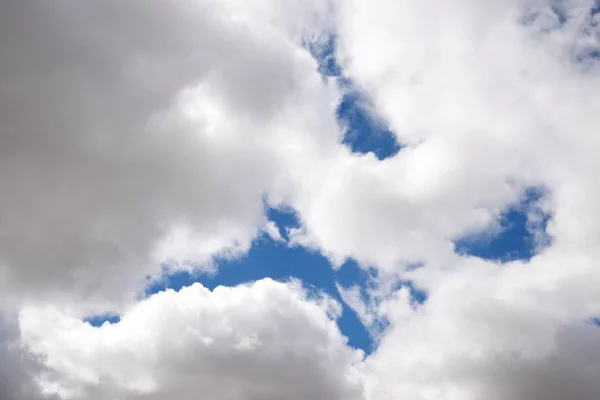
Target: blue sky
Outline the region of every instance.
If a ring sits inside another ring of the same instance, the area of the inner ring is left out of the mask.
[[[150,294],[168,287],[176,289],[198,282],[211,290],[220,285],[229,286],[250,282],[269,277],[276,280],[285,281],[295,278],[301,280],[306,287],[321,290],[334,298],[344,305],[343,313],[338,322],[340,327],[345,333],[353,347],[360,348],[367,352],[372,350],[373,343],[366,329],[351,309],[344,304],[336,288],[336,281],[348,287],[352,284],[366,285],[368,278],[367,273],[351,262],[346,263],[338,270],[334,270],[325,257],[316,252],[310,251],[301,247],[290,247],[283,243],[275,241],[267,235],[261,235],[255,241],[249,252],[239,259],[220,261],[217,265],[217,273],[213,275],[202,274],[194,276],[187,273],[181,273],[169,277],[163,282],[155,285],[147,292]],[[293,213],[268,209],[268,217],[277,224],[281,232],[286,228],[297,226],[296,220]]]
[[[146,291],[147,296],[169,288],[177,290],[198,281],[211,290],[218,286],[232,286],[269,277],[281,281],[299,279],[306,288],[321,290],[339,302],[343,308],[343,313],[337,322],[340,329],[352,347],[362,349],[367,355],[374,351],[376,343],[356,314],[343,300],[335,284],[347,288],[357,285],[361,288],[362,300],[369,301],[367,287],[374,270],[360,266],[351,259],[336,270],[320,253],[298,246],[290,246],[284,242],[275,241],[265,233],[255,239],[249,252],[240,258],[231,260],[217,260],[217,273],[213,275],[180,273],[165,277],[162,281],[152,285]],[[344,94],[337,111],[338,121],[345,131],[344,142],[354,153],[373,153],[379,160],[394,156],[402,147],[382,119],[373,114],[370,100],[349,80],[343,77],[342,70],[336,61],[333,48],[335,41],[331,39],[312,52],[320,63],[320,72],[325,76],[336,76]],[[492,260],[508,261],[517,259],[529,260],[536,252],[533,228],[544,231],[548,216],[543,216],[539,224],[534,227],[528,222],[528,215],[543,197],[543,192],[535,188],[526,190],[521,201],[503,212],[499,217],[500,229],[492,234],[484,232],[458,239],[455,243],[457,252]],[[287,239],[286,229],[300,226],[293,210],[276,210],[265,205],[266,216],[277,225],[283,237]],[[410,289],[414,301],[421,303],[427,300],[427,294],[413,287],[411,282],[400,282]],[[119,316],[99,316],[87,319],[91,324],[98,326],[106,321],[115,322],[119,320]]]
[[[549,244],[550,239],[545,232],[549,215],[541,213],[538,217],[539,221],[534,222],[528,217],[528,213],[540,213],[536,207],[543,198],[543,191],[536,188],[530,188],[524,192],[519,203],[512,205],[498,216],[500,228],[492,234],[480,233],[461,238],[455,241],[456,251],[460,253],[496,261],[530,260],[541,248]]]

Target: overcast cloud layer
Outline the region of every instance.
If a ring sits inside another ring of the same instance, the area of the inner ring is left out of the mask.
[[[598,180],[600,141],[600,7],[590,0],[458,0],[439,2],[423,0],[241,1],[0,1],[0,335],[0,398],[9,400],[50,399],[205,399],[525,400],[600,399],[600,329],[590,322],[600,315],[600,188]],[[341,305],[321,294],[308,294],[299,282],[281,283],[267,280],[210,291],[199,284],[138,299],[149,281],[180,269],[213,272],[219,258],[243,255],[261,231],[282,240],[264,214],[265,204],[296,210],[301,226],[290,233],[290,245],[316,249],[337,266],[350,257],[379,272],[380,283],[365,300],[356,288],[343,290],[343,297],[357,312],[379,343],[370,356],[350,348],[335,324]],[[402,150],[382,162],[373,155],[353,154],[342,142],[343,131],[334,115],[344,88],[333,78],[323,78],[305,44],[321,45],[335,37],[335,52],[343,75],[372,102],[372,112],[393,130]],[[453,241],[464,236],[497,234],[501,212],[519,201],[531,187],[543,194],[527,211],[537,253],[530,261],[495,262],[455,253]],[[81,320],[87,315],[104,312],[120,312],[122,321],[94,328]],[[409,280],[429,296],[423,304],[415,304],[407,287],[396,289],[395,280]],[[547,227],[538,222],[547,214]]]

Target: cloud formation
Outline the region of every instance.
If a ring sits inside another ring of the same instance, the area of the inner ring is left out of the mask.
[[[47,396],[42,395],[36,382],[38,376],[46,371],[42,363],[30,354],[21,344],[18,327],[13,325],[7,318],[0,318],[0,398],[8,400],[20,400],[24,399],[39,400],[45,399],[54,400],[60,400],[57,396]]]
[[[429,294],[425,305],[416,305],[405,288],[374,308],[373,314],[391,321],[376,353],[365,362],[370,371],[368,397],[376,399],[522,399],[597,398],[600,388],[596,380],[600,367],[591,355],[597,348],[597,327],[588,321],[600,314],[600,298],[592,288],[600,284],[598,264],[598,186],[595,180],[597,139],[600,69],[594,52],[599,48],[598,15],[593,1],[546,2],[542,1],[477,2],[468,0],[445,3],[382,0],[373,2],[342,2],[338,36],[339,50],[345,72],[370,94],[377,110],[389,123],[404,147],[396,157],[374,165],[346,188],[349,200],[338,225],[317,217],[310,232],[316,243],[341,257],[353,256],[395,273],[417,261],[422,267],[399,274]],[[530,187],[542,187],[545,194],[536,212],[529,216],[534,224],[540,210],[550,214],[548,229],[553,244],[528,262],[517,261],[503,264],[454,254],[451,241],[459,236],[493,229],[502,210],[515,201]],[[358,310],[373,310],[373,304],[358,304]],[[339,232],[352,232],[354,236],[341,236]]]
[[[355,365],[362,360],[362,354],[347,347],[344,338],[331,318],[339,314],[339,305],[326,297],[309,298],[298,282],[285,284],[266,279],[248,285],[231,288],[219,287],[211,292],[197,283],[177,292],[170,290],[158,293],[128,309],[118,323],[95,327],[53,309],[26,309],[21,312],[20,324],[25,342],[34,353],[45,356],[45,364],[53,369],[58,375],[49,375],[43,385],[49,390],[54,387],[60,388],[59,395],[64,399],[190,399],[194,398],[243,400],[264,399],[362,399],[361,379]]]
[[[600,186],[597,181],[600,113],[600,14],[594,0],[423,1],[405,0],[270,1],[120,2],[6,2],[0,3],[0,302],[9,327],[0,336],[0,395],[11,400],[37,398],[43,392],[63,400],[195,398],[243,400],[289,398],[393,400],[521,400],[596,399],[600,396],[597,326],[589,322],[600,315],[600,206]],[[264,203],[296,210],[300,226],[289,234],[291,244],[319,250],[336,266],[350,257],[378,272],[379,284],[365,301],[360,287],[343,290],[343,297],[375,331],[380,345],[365,361],[349,347],[335,325],[336,305],[328,300],[311,298],[298,283],[283,284],[267,280],[211,292],[199,285],[135,300],[149,279],[180,269],[213,270],[215,258],[242,255],[260,231],[284,242],[278,227],[264,217]],[[335,53],[344,77],[367,97],[403,147],[386,160],[352,153],[343,143],[335,112],[341,93],[334,80],[318,75],[318,64],[302,45],[335,36]],[[497,229],[499,216],[533,187],[544,194],[530,211],[530,229],[546,229],[551,241],[530,260],[501,263],[455,253],[453,241],[466,235],[489,234]],[[89,312],[123,311],[121,322],[93,328],[81,320]],[[428,294],[425,302],[418,305],[399,281],[408,281]],[[550,216],[547,227],[534,223],[541,212]]]
[[[332,109],[335,105],[335,88],[322,83],[311,56],[295,43],[293,35],[253,15],[242,6],[231,12],[231,4],[215,2],[122,3],[118,1],[57,3],[7,1],[1,5],[0,77],[2,134],[0,138],[1,182],[4,194],[0,202],[0,259],[1,287],[4,298],[32,298],[68,302],[75,299],[92,308],[113,307],[145,284],[144,278],[161,274],[160,262],[170,261],[172,267],[210,269],[211,257],[245,252],[263,221],[263,194],[284,177],[287,141],[300,140],[336,143],[337,135]]]
[[[547,191],[546,211],[552,213],[549,232],[558,242],[580,247],[597,236],[596,212],[597,186],[594,180],[597,141],[594,134],[598,121],[596,110],[600,83],[596,53],[600,47],[593,1],[550,2],[538,1],[479,2],[466,0],[444,3],[381,0],[369,3],[347,0],[339,3],[336,36],[337,50],[343,73],[370,96],[377,112],[386,120],[404,148],[395,156],[380,162],[371,157],[349,157],[335,163],[323,180],[319,190],[297,203],[308,229],[298,240],[319,247],[339,261],[349,256],[381,268],[396,269],[402,263],[429,260],[447,264],[453,252],[448,242],[461,236],[493,228],[501,212],[533,186]]]

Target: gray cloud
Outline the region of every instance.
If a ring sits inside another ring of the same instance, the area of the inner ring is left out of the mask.
[[[33,400],[44,399],[50,400],[54,399],[59,400],[54,396],[44,396],[36,382],[40,374],[46,371],[42,364],[25,349],[21,344],[18,327],[11,323],[5,318],[0,317],[0,398],[7,400],[20,400],[29,399]]]
[[[283,109],[309,90],[326,100],[328,88],[310,86],[307,81],[319,79],[312,60],[275,29],[258,30],[241,13],[235,21],[226,5],[209,2],[71,2],[9,1],[0,5],[0,131],[0,182],[4,194],[0,200],[0,269],[5,297],[86,298],[91,307],[110,308],[112,303],[131,296],[142,286],[145,276],[159,273],[163,259],[192,263],[208,269],[212,255],[244,251],[263,222],[262,197],[279,175],[279,154],[264,140],[274,132],[271,126]],[[175,247],[169,237],[183,229],[190,242],[185,247],[179,239]]]

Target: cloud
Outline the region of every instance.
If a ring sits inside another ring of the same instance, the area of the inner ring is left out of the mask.
[[[533,186],[548,192],[547,211],[553,215],[548,232],[559,242],[579,247],[598,235],[596,219],[598,194],[595,179],[597,142],[594,133],[599,121],[595,108],[600,90],[598,61],[590,55],[598,48],[597,15],[592,13],[593,1],[564,2],[553,8],[555,2],[533,1],[481,2],[462,0],[440,5],[429,2],[379,0],[368,4],[349,0],[338,2],[336,33],[337,55],[344,75],[371,97],[376,112],[385,119],[403,147],[398,154],[380,162],[371,156],[341,155],[323,166],[320,183],[299,190],[293,203],[306,226],[296,234],[296,242],[322,249],[336,264],[351,256],[365,264],[393,271],[402,265],[425,261],[442,265],[452,261],[453,249],[449,242],[459,237],[496,228],[499,216]],[[544,15],[559,21],[550,27]]]
[[[463,260],[462,268],[442,273],[434,279],[428,276],[428,299],[424,304],[415,306],[407,290],[401,290],[383,304],[380,309],[388,318],[390,325],[376,353],[366,361],[368,399],[406,398],[425,399],[441,398],[455,400],[487,398],[498,400],[509,398],[538,400],[571,397],[592,400],[600,393],[600,386],[595,378],[600,368],[596,355],[598,347],[598,327],[589,322],[592,316],[600,314],[600,297],[592,290],[600,281],[594,258],[546,251],[528,263],[519,261],[499,265],[477,259]],[[422,270],[414,276],[432,273]]]
[[[361,383],[356,364],[361,361],[362,353],[349,348],[331,317],[339,314],[339,305],[325,297],[308,297],[298,282],[280,283],[267,279],[235,287],[218,287],[212,292],[197,283],[178,292],[170,290],[155,294],[126,310],[119,323],[93,327],[54,308],[28,308],[21,311],[20,320],[23,340],[32,352],[41,357],[52,373],[46,376],[45,388],[56,388],[62,399],[166,399],[170,398],[191,399],[200,395],[206,399],[358,399],[362,398]]]
[[[263,229],[264,233],[274,240],[280,242],[284,241],[279,228],[273,221],[268,221],[262,229]]]
[[[0,182],[4,194],[0,202],[0,286],[5,304],[39,299],[56,301],[98,311],[117,308],[144,287],[146,277],[161,274],[161,262],[168,262],[171,268],[211,269],[211,257],[239,254],[247,249],[263,222],[263,193],[287,180],[288,161],[304,158],[305,147],[312,151],[314,139],[336,145],[338,133],[333,114],[337,96],[335,88],[320,79],[316,64],[290,31],[279,30],[275,10],[270,18],[256,18],[257,11],[228,2],[123,3],[118,1],[61,3],[7,1],[0,6],[0,88],[0,161]],[[291,154],[287,154],[287,141],[297,143]]]
[[[44,396],[41,391],[36,381],[39,375],[45,372],[43,365],[25,349],[21,345],[18,327],[13,324],[14,321],[6,316],[0,318],[0,398],[8,400],[20,400],[24,399],[39,400],[45,399],[50,400],[59,400],[54,396]]]
[[[348,0],[339,3],[336,39],[338,56],[344,74],[371,96],[376,111],[387,120],[403,147],[398,154],[381,162],[370,156],[348,156],[330,168],[319,189],[296,203],[305,226],[296,232],[295,241],[320,249],[338,264],[349,256],[366,265],[410,281],[429,295],[423,306],[414,304],[406,288],[386,295],[390,299],[374,308],[359,301],[356,290],[344,293],[365,320],[385,316],[390,323],[373,355],[366,360],[368,399],[443,399],[447,400],[597,398],[600,388],[593,378],[600,369],[592,357],[597,347],[597,327],[586,322],[600,314],[600,298],[592,288],[598,285],[599,189],[596,176],[599,146],[597,139],[600,69],[594,52],[599,48],[597,18],[592,1],[549,2],[537,1],[481,2],[466,0],[443,3],[381,0],[368,3]],[[542,207],[551,216],[547,230],[553,242],[529,262],[495,263],[455,254],[452,241],[462,235],[493,231],[503,210],[517,202],[530,187],[542,187],[546,195]]]
[[[200,393],[208,399],[362,398],[361,381],[365,379],[367,400],[412,399],[477,400],[598,399],[597,327],[585,322],[600,315],[599,284],[600,188],[597,182],[600,87],[598,15],[591,0],[486,2],[462,0],[444,3],[414,0],[245,2],[213,1],[128,4],[114,1],[53,4],[11,1],[0,4],[0,242],[0,287],[3,307],[20,309],[20,337],[43,364],[3,373],[0,383],[18,398],[40,378],[46,390],[66,399],[138,399],[189,398]],[[212,257],[240,255],[261,230],[278,239],[277,231],[262,213],[266,205],[293,208],[301,226],[290,231],[290,244],[317,248],[337,266],[349,257],[377,271],[382,283],[363,300],[362,288],[352,287],[341,293],[367,324],[377,325],[379,347],[363,362],[347,345],[328,314],[330,303],[308,299],[298,285],[267,281],[210,292],[198,285],[158,294],[136,303],[132,300],[150,276],[177,269],[213,269]],[[340,96],[333,80],[319,76],[316,62],[300,44],[307,39],[322,40],[326,29],[334,36],[341,73],[362,91],[404,147],[386,160],[351,153],[344,145],[334,114]],[[543,215],[550,215],[546,230],[553,241],[529,260],[498,263],[455,254],[453,239],[495,230],[500,215],[533,187],[544,190]],[[125,308],[120,323],[94,328],[81,321],[83,313]],[[398,279],[428,293],[422,306],[411,300],[408,288],[396,289]],[[0,351],[9,360],[22,356],[7,341]]]

